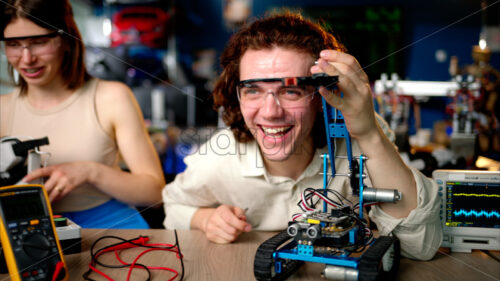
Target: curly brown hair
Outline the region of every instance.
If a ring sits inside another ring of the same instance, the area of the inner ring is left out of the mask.
[[[222,52],[220,60],[223,71],[216,82],[213,94],[214,106],[215,110],[222,110],[223,121],[228,125],[239,142],[247,142],[253,140],[253,136],[245,124],[236,95],[236,87],[240,77],[239,67],[241,58],[248,49],[255,50],[270,49],[274,47],[281,47],[309,54],[316,60],[321,50],[332,49],[346,52],[345,48],[333,35],[329,33],[318,24],[304,18],[300,14],[287,11],[268,16],[245,25],[231,37],[226,47]],[[312,132],[316,147],[323,147],[325,138],[322,118],[317,118]]]

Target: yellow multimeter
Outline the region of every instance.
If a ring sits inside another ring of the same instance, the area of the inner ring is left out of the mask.
[[[55,228],[50,203],[46,192],[42,185],[33,184],[19,185],[0,187],[0,236],[6,262],[11,280],[40,280],[59,281],[68,279],[68,273]]]

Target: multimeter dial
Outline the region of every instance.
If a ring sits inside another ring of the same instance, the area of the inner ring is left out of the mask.
[[[60,249],[52,220],[50,208],[50,203],[41,185],[26,185],[20,186],[4,187],[0,188],[0,198],[1,230],[0,235],[7,263],[12,280],[18,281],[67,280],[67,269]]]
[[[44,236],[40,233],[34,233],[36,234],[29,235],[24,239],[23,243],[23,249],[26,254],[31,257],[38,260],[47,257],[50,253],[51,246],[49,240]]]
[[[51,273],[52,269],[60,259],[57,246],[55,241],[55,237],[48,219],[50,218],[46,217],[38,220],[12,222],[8,224],[8,230],[10,234],[12,248],[21,276],[26,279],[29,275],[30,280],[45,280]]]

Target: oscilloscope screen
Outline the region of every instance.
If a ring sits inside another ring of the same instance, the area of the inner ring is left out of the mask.
[[[467,227],[477,227],[500,228],[500,183],[446,182],[446,226]]]

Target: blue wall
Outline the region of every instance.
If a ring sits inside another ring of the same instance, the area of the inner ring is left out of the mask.
[[[338,7],[389,6],[401,7],[403,16],[403,40],[400,50],[397,54],[397,61],[403,64],[402,73],[398,73],[402,79],[436,81],[445,81],[451,79],[448,69],[451,56],[457,56],[461,67],[472,63],[471,51],[473,46],[478,43],[482,22],[480,8],[480,1],[458,0],[423,0],[417,1],[387,0],[372,1],[368,0],[339,0],[335,1],[327,0],[254,0],[252,4],[252,17],[259,17],[265,14],[269,9],[279,7],[289,7],[294,9],[319,7],[333,10]],[[183,51],[188,53],[198,49],[215,48],[220,54],[230,36],[234,31],[224,25],[222,14],[224,0],[184,0],[177,4],[184,9],[186,20],[180,27],[180,47]],[[432,128],[434,121],[449,118],[443,110],[446,103],[446,98],[437,98],[421,104],[422,128]],[[489,9],[490,25],[492,14],[498,26],[499,3]],[[500,69],[500,53],[493,53],[490,62],[494,68]],[[435,57],[436,50],[443,50],[447,55],[443,62],[438,62]],[[370,79],[375,80],[380,78],[373,75]],[[410,133],[414,132],[413,123],[411,127]]]
[[[478,42],[481,25],[480,1],[452,0],[431,1],[427,0],[418,1],[384,0],[376,1],[362,0],[352,1],[340,0],[336,1],[324,0],[267,0],[254,0],[252,6],[252,16],[257,17],[264,15],[268,9],[278,7],[306,8],[315,7],[323,7],[333,10],[338,7],[372,6],[376,5],[387,6],[394,5],[402,7],[404,16],[404,25],[403,32],[406,34],[402,45],[406,47],[401,51],[405,66],[405,73],[399,73],[400,77],[416,80],[428,80],[441,81],[450,79],[448,72],[450,56],[457,56],[461,66],[472,63],[471,52],[472,46]],[[223,0],[192,0],[188,1],[179,1],[178,5],[185,10],[187,22],[180,26],[181,41],[185,49],[193,49],[214,48],[220,52],[233,31],[225,26],[222,17],[222,10]],[[446,51],[448,56],[445,62],[436,62],[435,53],[437,49]],[[491,62],[495,68],[500,68],[500,54],[494,52]],[[370,77],[374,80],[379,77]]]

